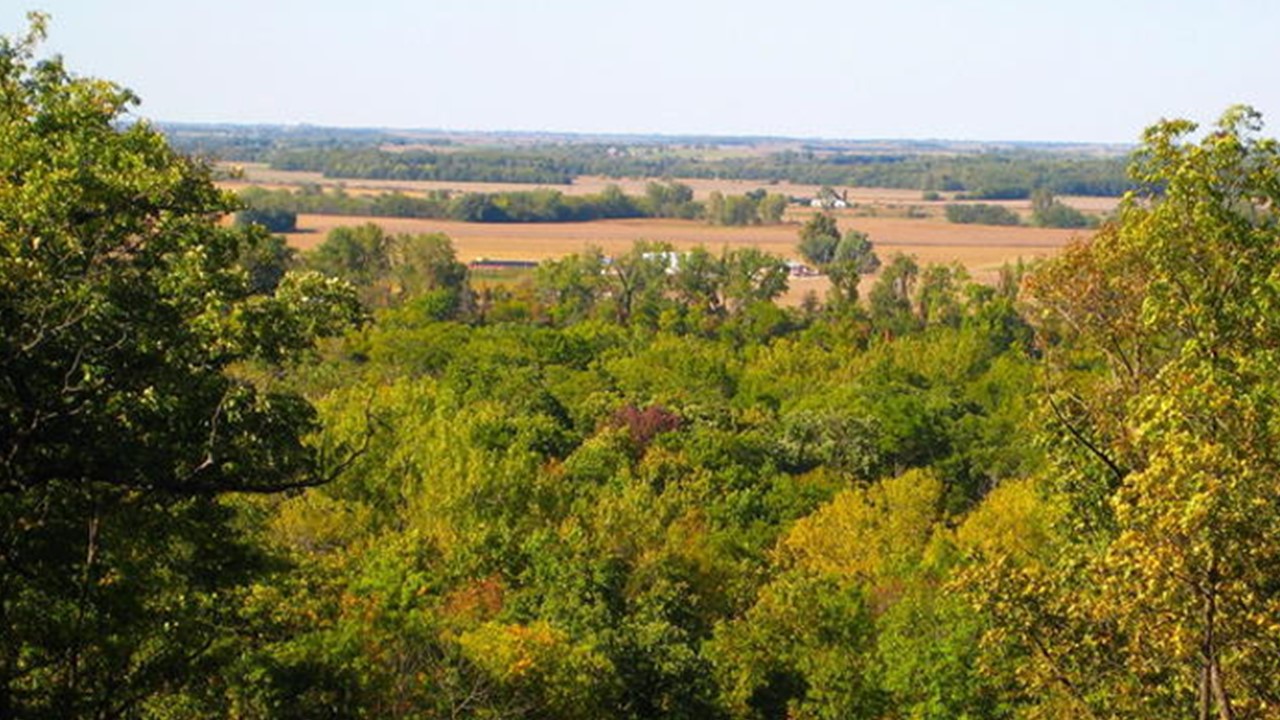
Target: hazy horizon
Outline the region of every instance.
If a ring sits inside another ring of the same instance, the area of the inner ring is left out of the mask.
[[[1230,104],[1249,103],[1271,120],[1280,112],[1280,91],[1270,74],[1280,63],[1280,49],[1269,36],[1280,23],[1280,5],[1256,0],[1230,0],[1209,6],[1190,0],[1056,3],[1034,7],[1008,0],[912,0],[896,3],[818,1],[787,10],[756,0],[694,4],[663,0],[605,5],[578,0],[560,0],[536,6],[491,0],[442,0],[422,4],[391,0],[361,3],[226,0],[213,6],[133,0],[96,4],[85,0],[47,0],[0,9],[0,31],[20,33],[29,9],[52,15],[45,53],[62,53],[75,73],[109,79],[134,90],[143,100],[136,114],[159,122],[481,132],[1005,143],[1133,144],[1145,127],[1165,116],[1210,123]]]
[[[668,141],[739,141],[745,146],[753,142],[806,143],[831,143],[851,146],[886,146],[929,145],[983,148],[1002,146],[1093,148],[1108,150],[1125,150],[1139,147],[1138,142],[1103,142],[1068,140],[1012,140],[999,138],[980,140],[965,138],[843,137],[661,132],[594,132],[563,129],[527,130],[508,128],[485,130],[462,128],[333,125],[303,122],[278,122],[173,120],[146,117],[144,112],[136,114],[162,128],[205,128],[221,127],[243,129],[261,128],[279,131],[312,129],[324,131],[381,133],[409,138],[419,134],[425,137],[466,137],[471,136],[573,138],[588,140],[620,139]]]

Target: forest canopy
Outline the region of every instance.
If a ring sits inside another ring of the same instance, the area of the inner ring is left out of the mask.
[[[45,21],[36,15],[26,35],[0,41],[0,718],[41,718],[939,718],[1280,718],[1280,417],[1280,322],[1280,148],[1250,108],[1234,107],[1204,133],[1185,120],[1151,126],[1128,168],[1133,191],[1096,235],[1035,266],[1005,266],[996,285],[975,283],[961,267],[879,255],[869,238],[818,212],[796,237],[799,251],[838,278],[832,295],[791,307],[774,302],[788,286],[784,261],[754,248],[690,249],[645,242],[610,260],[595,248],[542,263],[522,282],[474,278],[445,235],[391,235],[374,223],[335,230],[311,252],[296,253],[256,223],[222,222],[243,207],[213,184],[209,166],[177,152],[145,121],[128,122],[133,94],[37,56]],[[664,187],[649,202],[677,209],[682,192]]]

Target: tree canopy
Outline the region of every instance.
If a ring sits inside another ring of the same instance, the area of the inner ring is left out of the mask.
[[[858,287],[862,275],[873,273],[880,267],[880,260],[875,253],[869,237],[864,233],[852,229],[841,235],[836,219],[828,213],[822,212],[813,215],[800,229],[797,249],[805,259],[827,274],[831,283],[830,306],[846,310],[855,307],[858,297]]]
[[[1134,191],[1099,233],[1041,264],[1003,267],[995,287],[976,283],[963,268],[896,255],[881,266],[868,238],[819,213],[801,229],[800,248],[836,285],[828,309],[775,303],[788,286],[786,262],[751,246],[688,250],[646,241],[610,258],[594,247],[507,276],[462,265],[446,235],[394,235],[373,223],[341,229],[300,257],[258,224],[228,222],[238,203],[214,186],[207,166],[174,152],[150,126],[129,116],[132,94],[35,56],[44,21],[37,15],[27,36],[0,40],[0,718],[10,718],[816,719],[1276,718],[1280,712],[1280,415],[1280,147],[1249,108],[1233,108],[1205,134],[1183,120],[1151,127],[1132,165]],[[640,200],[607,189],[597,198],[614,212],[650,211],[688,218],[693,191],[677,183],[652,184]],[[466,201],[468,211],[543,214],[556,195],[535,193]],[[744,197],[761,217],[780,210],[778,197],[759,190]],[[724,217],[751,218],[746,204],[720,197]],[[857,279],[880,272],[862,304]]]
[[[0,40],[0,425],[0,716],[112,717],[133,714],[139,702],[157,692],[178,690],[220,659],[219,647],[231,621],[223,600],[259,568],[258,554],[239,538],[219,494],[300,488],[321,481],[323,457],[305,438],[318,428],[316,414],[301,397],[251,380],[247,365],[286,363],[355,317],[353,297],[347,287],[316,275],[286,275],[270,293],[257,292],[238,260],[246,249],[268,242],[261,229],[223,227],[218,217],[237,209],[231,198],[214,187],[207,168],[175,153],[147,123],[125,121],[135,97],[112,83],[72,76],[58,59],[35,60],[45,20],[36,15],[26,36]]]
[[[1022,675],[1041,704],[1084,717],[1274,717],[1280,705],[1275,659],[1280,658],[1280,586],[1280,492],[1276,429],[1276,268],[1280,262],[1280,146],[1260,136],[1261,118],[1248,107],[1234,107],[1199,140],[1188,139],[1197,127],[1188,121],[1165,121],[1149,129],[1131,171],[1140,189],[1127,198],[1117,218],[1091,241],[1076,244],[1030,277],[1029,297],[1046,350],[1051,383],[1044,401],[1055,468],[1043,485],[1064,510],[1051,541],[1031,558],[992,551],[973,577],[1002,634],[1025,656]]]

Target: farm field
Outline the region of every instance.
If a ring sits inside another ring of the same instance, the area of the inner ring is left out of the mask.
[[[258,162],[235,165],[243,173],[241,178],[223,183],[228,187],[233,188],[255,185],[270,187],[289,187],[307,184],[333,187],[341,186],[354,193],[398,191],[407,193],[446,190],[469,192],[515,192],[547,187],[558,190],[567,195],[586,195],[598,193],[609,185],[616,185],[628,194],[641,195],[652,178],[612,178],[596,176],[580,176],[570,185],[540,185],[523,183],[395,180],[389,179],[347,179],[327,178],[318,172],[276,170]],[[704,200],[713,191],[718,190],[726,194],[740,194],[762,187],[778,193],[797,196],[812,196],[820,186],[782,182],[773,184],[741,180],[716,180],[692,178],[678,180],[692,188],[696,199]],[[854,202],[919,202],[921,193],[915,190],[879,188],[858,188],[849,190],[849,201]]]
[[[305,251],[317,246],[334,227],[373,222],[393,233],[413,234],[443,232],[452,239],[460,260],[469,261],[481,258],[542,261],[599,246],[606,254],[621,254],[638,241],[666,242],[681,250],[701,245],[711,249],[751,246],[783,257],[799,259],[795,250],[799,228],[815,211],[798,205],[788,209],[784,224],[741,227],[713,226],[701,221],[670,219],[620,219],[570,223],[478,223],[447,220],[302,214],[298,218],[299,232],[288,234],[290,245]],[[840,188],[855,207],[833,211],[842,229],[855,229],[868,234],[882,260],[898,253],[914,255],[921,264],[959,262],[979,281],[992,282],[1004,263],[1048,257],[1085,230],[955,224],[943,219],[944,202],[924,202],[919,191],[887,188]],[[525,191],[540,187],[530,184],[376,180],[336,180],[317,173],[273,170],[262,164],[244,165],[242,177],[221,184],[233,190],[253,185],[276,188],[294,188],[310,183],[328,187],[342,187],[351,194],[371,194],[396,191],[414,194],[432,190],[471,192]],[[630,195],[642,195],[649,179],[620,179],[581,176],[570,186],[550,186],[568,195],[594,194],[613,183]],[[680,181],[693,188],[695,197],[703,200],[715,190],[728,194],[740,194],[762,186],[756,182],[689,179]],[[797,302],[808,292],[824,293],[828,284],[824,277],[792,278],[785,302]],[[1086,211],[1101,214],[1114,209],[1115,198],[1067,198],[1061,199]],[[781,183],[767,186],[769,190],[801,198],[817,193],[818,186]],[[1030,201],[994,201],[1028,218]]]
[[[751,246],[786,257],[793,257],[800,223],[795,221],[773,226],[735,227],[711,226],[699,221],[667,219],[634,219],[604,220],[587,223],[473,223],[445,220],[360,217],[324,215],[299,215],[300,232],[287,235],[291,245],[304,251],[317,245],[333,227],[373,222],[394,233],[421,233],[442,232],[452,237],[460,259],[493,258],[542,260],[598,246],[608,253],[622,252],[638,240],[669,242],[681,250],[701,245],[711,248]],[[933,220],[837,216],[842,228],[866,231],[882,257],[901,252],[915,255],[923,262],[959,262],[974,271],[994,270],[1007,261],[1043,257],[1053,253],[1081,231],[1071,230],[950,224]]]
[[[291,188],[309,184],[325,187],[342,187],[351,194],[374,194],[395,191],[411,194],[439,190],[466,192],[518,192],[547,187],[571,196],[597,194],[609,185],[616,185],[629,195],[642,195],[647,184],[656,178],[614,178],[595,176],[580,176],[571,185],[539,185],[522,183],[394,180],[388,179],[345,179],[327,178],[318,172],[275,170],[262,163],[235,164],[241,177],[222,181],[220,185],[233,190],[255,185],[268,188]],[[1030,211],[1030,200],[969,201],[963,200],[923,201],[919,190],[895,188],[838,187],[837,191],[846,192],[849,203],[890,208],[915,206],[928,213],[940,215],[945,202],[997,204],[1027,215]],[[730,194],[743,194],[763,187],[772,192],[795,197],[809,197],[816,194],[820,186],[786,182],[762,183],[758,181],[675,178],[692,189],[696,200],[704,200],[714,191]],[[1112,212],[1118,202],[1116,198],[1098,197],[1058,196],[1059,200],[1082,211],[1101,214]],[[233,164],[225,163],[223,168],[231,168]]]
[[[481,258],[531,260],[553,259],[597,245],[607,254],[623,253],[639,240],[668,242],[680,250],[702,245],[712,250],[748,246],[793,259],[800,224],[809,212],[799,210],[789,222],[772,226],[736,227],[711,226],[699,221],[664,219],[605,220],[586,223],[471,223],[445,220],[385,218],[300,214],[297,221],[301,232],[287,235],[290,245],[301,250],[313,249],[335,227],[373,222],[393,233],[413,234],[443,232],[452,239],[460,260],[469,261]],[[848,210],[835,213],[842,228],[867,232],[883,260],[899,252],[915,256],[921,264],[960,262],[979,281],[993,281],[1003,263],[1049,257],[1082,231],[1040,228],[958,225],[935,219],[858,217]],[[792,278],[785,302],[798,302],[810,289],[820,295],[826,291],[826,278]]]

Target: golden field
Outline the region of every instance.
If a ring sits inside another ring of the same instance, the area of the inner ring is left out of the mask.
[[[595,195],[610,185],[616,185],[629,195],[643,195],[646,186],[654,178],[611,178],[596,176],[579,176],[571,185],[536,185],[520,183],[391,180],[387,179],[329,179],[317,172],[274,170],[259,162],[234,165],[242,177],[219,183],[232,190],[254,185],[270,188],[287,188],[310,184],[325,187],[341,187],[351,194],[372,194],[395,191],[410,194],[439,190],[462,192],[516,192],[544,188],[557,190],[567,195]],[[891,188],[851,188],[837,187],[837,191],[846,192],[850,203],[872,208],[901,209],[914,206],[930,214],[940,214],[945,202],[957,202],[951,199],[931,202],[923,201],[919,190]],[[746,180],[676,179],[693,189],[695,199],[704,200],[714,191],[730,194],[743,194],[763,187],[770,192],[796,197],[813,197],[821,186],[783,182],[772,184]],[[1111,198],[1060,196],[1058,200],[1086,212],[1105,214],[1114,209],[1118,200]],[[1003,205],[1018,212],[1030,213],[1030,200],[994,201],[960,201]]]
[[[607,220],[585,223],[490,224],[455,221],[312,215],[300,215],[298,221],[301,232],[288,235],[290,244],[303,250],[316,246],[333,227],[373,222],[393,233],[444,233],[452,239],[460,259],[467,262],[478,258],[536,260],[559,257],[595,246],[610,254],[621,254],[639,240],[668,242],[680,250],[702,245],[712,250],[752,246],[787,258],[798,258],[795,249],[800,222],[795,221],[773,226],[741,227],[714,227],[698,221],[662,219]],[[1016,227],[958,225],[935,219],[871,218],[837,214],[842,228],[867,232],[882,260],[899,252],[915,256],[921,264],[960,262],[979,281],[993,281],[1002,263],[1050,256],[1080,231]],[[826,289],[825,277],[792,279],[787,301],[796,302],[810,289],[821,295]]]
[[[300,232],[288,235],[291,245],[304,250],[316,246],[333,227],[373,222],[393,233],[420,233],[443,232],[452,238],[460,259],[492,258],[538,260],[566,255],[596,245],[609,254],[622,253],[638,240],[668,242],[681,250],[700,245],[713,249],[751,246],[786,257],[794,257],[800,223],[792,222],[772,226],[732,227],[711,226],[699,221],[663,219],[624,219],[577,223],[473,223],[445,220],[299,215]],[[957,225],[931,219],[840,217],[841,228],[866,231],[882,258],[900,252],[916,255],[921,262],[959,262],[977,272],[996,269],[1005,262],[1047,256],[1061,247],[1079,231],[1017,227]]]
[[[780,226],[720,227],[697,221],[666,219],[623,219],[576,223],[472,223],[447,220],[319,215],[299,215],[299,231],[286,236],[292,246],[305,251],[320,243],[334,227],[372,222],[395,234],[444,233],[451,238],[461,261],[483,258],[541,261],[599,246],[607,255],[623,253],[639,240],[666,242],[681,250],[701,245],[713,250],[751,246],[787,258],[799,259],[795,249],[801,224],[815,211],[793,205]],[[867,233],[883,261],[898,253],[914,255],[920,263],[961,263],[977,281],[991,282],[1004,263],[1048,257],[1086,231],[1040,228],[952,224],[942,217],[943,202],[923,202],[919,191],[877,188],[848,188],[848,199],[856,207],[833,211],[842,229],[854,229]],[[230,190],[247,186],[296,187],[306,183],[343,188],[352,193],[404,192],[412,195],[430,190],[489,192],[530,190],[537,186],[523,184],[372,180],[332,180],[313,173],[274,171],[262,165],[246,165],[241,178],[220,183]],[[568,186],[550,186],[567,194],[595,194],[609,184],[619,185],[627,194],[642,195],[649,180],[585,177]],[[715,190],[738,195],[761,186],[758,182],[686,179],[699,199]],[[792,278],[787,301],[797,302],[808,291],[825,292],[826,278]],[[1115,207],[1114,198],[1060,198],[1090,213],[1106,213]],[[767,186],[770,191],[800,197],[814,195],[818,187],[781,183]],[[1004,201],[997,203],[1028,216],[1029,201]]]

